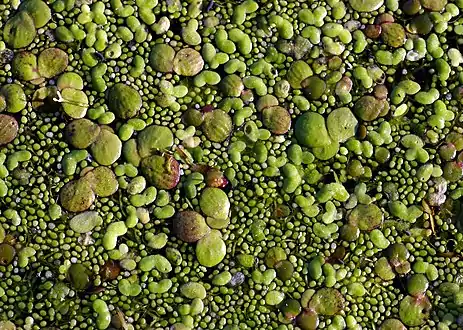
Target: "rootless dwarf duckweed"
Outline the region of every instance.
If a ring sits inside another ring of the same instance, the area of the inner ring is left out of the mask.
[[[0,329],[50,330],[54,329],[259,330],[402,330],[461,329],[463,325],[463,87],[463,28],[463,0],[13,0],[0,3]]]

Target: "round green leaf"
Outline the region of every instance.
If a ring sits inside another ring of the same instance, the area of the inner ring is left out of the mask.
[[[38,89],[34,92],[31,103],[33,108],[45,112],[54,112],[59,111],[60,107],[60,103],[55,100],[59,99],[58,93],[58,89],[54,86],[46,86]]]
[[[153,125],[147,127],[142,131],[138,135],[137,139],[138,147],[138,152],[141,158],[146,157],[150,155],[154,152],[158,150],[163,151],[167,149],[173,145],[174,138],[171,130],[167,127]]]
[[[167,154],[161,155],[153,155],[142,159],[141,164],[141,169],[143,174],[149,182],[159,189],[172,189],[176,187],[180,179],[180,166],[177,160],[173,157]]]
[[[88,172],[83,178],[88,181],[96,195],[102,197],[108,197],[114,194],[118,190],[119,184],[113,171],[108,167],[100,166]]]
[[[229,213],[230,209],[230,203],[227,194],[222,190],[218,188],[214,188],[206,188],[202,193],[200,199],[200,207],[202,212],[206,215],[213,218],[220,219],[224,219],[228,218]]]
[[[121,154],[122,147],[122,143],[117,135],[103,128],[95,141],[91,146],[91,151],[92,155],[97,162],[101,165],[105,165],[107,166],[112,164],[118,160]]]
[[[358,122],[356,118],[350,110],[349,108],[343,107],[332,111],[328,116],[327,121],[327,126],[328,132],[332,139],[339,142],[344,142],[351,137],[355,136],[356,131]]]
[[[354,10],[360,12],[369,12],[378,10],[383,4],[385,0],[349,0],[349,3]]]
[[[82,264],[81,263],[77,263],[71,265],[68,270],[68,274],[69,280],[74,288],[77,290],[83,290],[87,288],[90,284],[91,279],[90,276],[90,272],[88,268]]]
[[[109,110],[113,112],[118,118],[124,119],[128,119],[136,116],[141,108],[142,104],[142,100],[140,95],[138,91],[131,87],[123,83],[118,83],[113,85],[109,91],[107,96],[108,106]]]
[[[27,12],[32,18],[34,22],[35,28],[39,28],[43,27],[48,23],[51,18],[51,11],[47,4],[41,0],[27,0],[22,2],[19,8],[19,12]]]
[[[71,212],[81,212],[87,210],[94,203],[95,195],[89,183],[85,180],[78,179],[80,180],[71,181],[62,187],[60,191],[60,197],[61,205],[67,210]]]
[[[7,84],[1,88],[0,93],[4,98],[6,105],[5,111],[12,113],[17,113],[26,108],[27,103],[27,99],[25,94],[21,86],[17,84]]]
[[[299,143],[300,143],[308,147],[322,147],[326,145],[330,144],[331,140],[328,133],[323,116],[317,113],[311,112],[306,112],[297,119],[295,126],[295,135]]]
[[[69,224],[72,230],[78,233],[86,233],[91,231],[94,227],[99,226],[103,223],[103,220],[96,211],[86,211],[75,216],[70,220]]]
[[[386,319],[381,325],[379,329],[380,330],[407,330],[407,329],[401,321],[397,319]]]
[[[409,294],[415,297],[417,297],[424,294],[428,288],[429,284],[429,282],[427,278],[424,274],[413,274],[407,281],[407,290]]]
[[[322,288],[315,293],[309,303],[309,308],[315,310],[318,314],[323,315],[330,316],[335,315],[341,312],[344,308],[345,300],[342,294],[337,290],[333,288]]]
[[[313,154],[317,159],[322,160],[327,160],[332,158],[336,155],[338,151],[340,146],[338,142],[336,141],[331,140],[329,143],[321,147],[316,147],[312,149]]]
[[[405,325],[414,327],[424,324],[426,320],[429,316],[432,306],[427,296],[420,295],[422,296],[416,297],[408,296],[403,299],[400,304],[399,311],[399,315],[401,320]]]
[[[310,309],[305,309],[297,316],[296,321],[297,325],[302,329],[300,330],[316,330],[318,327],[319,323],[319,319],[318,315],[314,310]]]
[[[156,44],[151,50],[149,58],[150,64],[154,70],[161,72],[173,72],[173,65],[175,54],[175,50],[171,46],[164,44]]]
[[[100,126],[85,118],[77,119],[72,121],[66,126],[65,133],[66,140],[74,147],[78,149],[84,149],[90,146],[97,138],[101,131]]]
[[[6,266],[12,263],[16,255],[16,251],[14,247],[9,244],[5,243],[1,243],[3,244],[0,244],[0,265],[2,266]]]
[[[67,72],[60,75],[57,81],[57,87],[60,91],[66,88],[71,88],[79,90],[83,90],[84,84],[82,78],[80,75],[74,72]]]
[[[199,240],[196,246],[196,256],[200,264],[206,267],[213,267],[220,263],[224,258],[226,254],[226,247],[225,243],[222,238],[220,232],[216,230],[212,230],[209,234]]]
[[[63,110],[66,114],[72,118],[83,118],[86,114],[88,106],[88,99],[85,93],[82,91],[71,88],[67,88],[61,91],[61,95],[62,101],[61,100]]]
[[[33,18],[28,13],[24,11],[20,11],[8,20],[5,25],[3,31],[3,37],[6,43],[13,48],[22,48],[26,47],[31,44],[34,39],[36,35],[36,30]]]
[[[438,12],[442,11],[445,7],[446,6],[448,1],[446,0],[420,0],[422,6],[427,9],[431,11]]]
[[[48,48],[41,52],[38,58],[38,66],[39,74],[43,77],[47,78],[51,78],[63,72],[66,68],[68,64],[68,57],[67,53],[62,50],[58,48]]]
[[[292,88],[296,89],[300,89],[302,87],[301,84],[303,80],[312,75],[312,70],[308,64],[305,61],[299,60],[292,63],[287,73],[286,78],[290,84]]]

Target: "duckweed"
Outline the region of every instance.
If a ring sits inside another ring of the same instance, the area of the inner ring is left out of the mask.
[[[28,0],[3,2],[0,6],[0,191],[0,329],[302,329],[460,329],[463,323],[461,278],[462,260],[463,128],[460,108],[463,94],[461,1],[437,0],[309,0],[118,1]]]

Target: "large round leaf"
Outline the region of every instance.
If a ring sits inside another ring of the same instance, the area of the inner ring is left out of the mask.
[[[418,297],[407,296],[403,299],[400,304],[399,311],[400,318],[403,323],[408,326],[419,326],[423,324],[429,316],[432,306],[429,300],[426,296],[422,295]]]
[[[142,100],[137,90],[129,86],[122,83],[118,83],[113,85],[109,91],[107,97],[109,110],[113,112],[118,118],[125,119],[131,118],[136,116],[142,105]]]
[[[357,227],[361,230],[366,231],[370,231],[381,225],[383,218],[382,212],[380,208],[374,204],[362,205],[362,204],[355,207],[349,215],[349,224]]]
[[[326,145],[330,144],[331,140],[329,136],[323,116],[317,113],[311,112],[307,112],[300,116],[297,120],[295,126],[295,135],[299,143],[300,143],[308,147],[322,147]]]
[[[154,125],[146,127],[138,136],[137,139],[138,147],[138,151],[139,155],[143,158],[148,156],[157,151],[163,151],[167,149],[173,145],[173,141],[174,139],[172,131],[167,127]]]
[[[117,135],[105,129],[102,129],[96,140],[91,146],[91,151],[92,155],[99,164],[108,166],[112,164],[120,158],[122,147],[122,143]]]
[[[335,315],[341,312],[344,308],[345,300],[342,294],[337,290],[333,288],[322,288],[315,293],[309,303],[309,308],[315,310],[318,314],[323,315],[330,316]]]
[[[34,39],[36,35],[36,30],[33,19],[28,13],[24,11],[20,11],[6,22],[5,26],[3,29],[3,37],[6,43],[13,48],[23,48],[31,44]]]
[[[327,127],[329,134],[334,141],[343,142],[350,138],[354,136],[356,132],[358,122],[356,118],[350,110],[349,108],[343,107],[332,111],[328,116],[327,121]]]
[[[207,235],[198,241],[196,248],[196,255],[198,260],[200,264],[206,267],[211,267],[215,266],[221,262],[224,258],[226,254],[226,247],[225,243],[222,238],[220,232],[216,230],[211,230],[211,232]]]
[[[227,194],[222,190],[218,188],[214,188],[206,188],[202,193],[200,199],[200,203],[201,211],[207,216],[219,219],[226,219],[228,216],[230,208],[230,203]]]

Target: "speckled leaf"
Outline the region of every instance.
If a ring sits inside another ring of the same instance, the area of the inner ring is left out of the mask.
[[[266,107],[262,112],[264,125],[274,134],[283,134],[287,133],[291,126],[291,117],[289,113],[285,108],[278,106]]]
[[[109,91],[107,96],[108,106],[109,110],[113,112],[118,118],[124,119],[128,119],[136,116],[141,108],[142,104],[142,100],[139,92],[132,87],[122,83],[117,83],[111,87]]]
[[[327,118],[327,126],[328,132],[332,139],[339,142],[343,142],[351,137],[355,136],[357,128],[358,121],[350,110],[349,108],[343,107],[332,111]]]
[[[231,133],[233,126],[231,118],[227,113],[219,109],[217,109],[210,112],[205,113],[204,117],[204,121],[202,125],[202,129],[207,138],[213,142],[221,142],[227,139]]]
[[[345,300],[342,294],[337,290],[333,288],[322,288],[317,291],[313,296],[309,303],[309,308],[315,310],[318,314],[323,315],[330,316],[335,315],[341,312],[344,308]]]
[[[62,187],[60,191],[60,197],[61,205],[67,210],[71,212],[81,212],[87,210],[92,205],[95,198],[95,195],[89,183],[85,180],[75,180],[71,181]]]
[[[28,13],[24,11],[20,11],[9,19],[6,23],[3,32],[3,37],[6,43],[13,48],[22,48],[27,46],[32,43],[36,35],[36,30],[33,19]]]
[[[17,79],[27,81],[31,81],[35,79],[39,79],[40,77],[38,72],[37,61],[37,57],[33,53],[26,51],[18,53],[14,56],[12,64],[12,70],[13,74]]]
[[[210,229],[206,223],[204,217],[198,213],[194,211],[182,211],[177,213],[173,220],[173,228],[174,232],[178,238],[185,242],[195,242],[199,240],[209,233]]]
[[[421,296],[417,297],[407,296],[402,300],[400,304],[399,311],[400,318],[403,323],[408,326],[419,326],[423,324],[429,316],[432,306],[427,296]]]
[[[167,154],[163,155],[155,155],[144,158],[141,162],[141,169],[143,174],[149,182],[157,188],[162,189],[172,189],[178,184],[180,177],[180,167],[178,161],[173,157]]]
[[[15,330],[17,329],[14,323],[10,321],[0,321],[0,330]]]
[[[81,119],[77,119],[72,121],[66,126],[65,133],[66,140],[73,146],[78,149],[84,149],[90,146],[97,138],[101,131],[100,126],[87,119],[83,118]]]
[[[119,185],[115,175],[113,171],[108,167],[100,166],[88,172],[83,178],[88,181],[96,195],[102,197],[108,197],[114,194],[118,189]]]
[[[173,61],[173,69],[178,75],[187,76],[194,76],[200,72],[203,68],[204,64],[204,60],[199,52],[193,49],[189,48],[185,48],[177,52]]]
[[[374,204],[370,204],[366,205],[359,205],[355,207],[349,215],[349,224],[354,226],[358,226],[360,230],[366,231],[370,231],[376,228],[381,225],[383,218],[382,212],[380,208]]]
[[[48,48],[41,52],[38,58],[38,66],[39,74],[43,77],[47,78],[51,78],[63,72],[66,68],[68,64],[68,57],[67,53],[62,50],[58,48]]]
[[[239,97],[243,91],[244,89],[244,85],[242,80],[238,75],[234,74],[230,75],[228,75],[224,77],[221,81],[219,86],[220,90],[224,93],[224,95],[232,97]]]
[[[13,117],[8,115],[2,114],[0,114],[0,145],[6,144],[14,140],[18,132],[18,124],[17,120]]]
[[[399,24],[397,23],[386,23],[381,25],[382,30],[381,35],[382,38],[384,42],[385,43],[390,46],[396,48],[401,47],[405,42],[405,31],[403,27]]]
[[[354,108],[354,112],[361,120],[366,121],[372,121],[379,117],[379,116],[383,116],[387,114],[389,110],[389,105],[387,100],[378,100],[372,96],[367,95],[360,98],[355,104]]]

